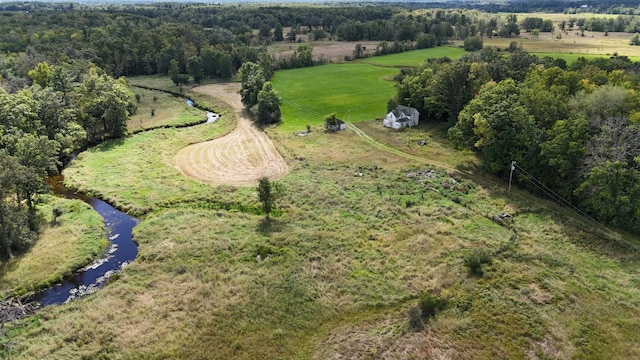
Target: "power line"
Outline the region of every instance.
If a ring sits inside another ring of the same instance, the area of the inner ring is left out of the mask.
[[[560,195],[548,187],[538,179],[519,166],[516,162],[512,162],[512,169],[519,173],[526,180],[552,199],[568,209],[596,228],[605,231],[609,231],[606,227],[594,219],[582,210]]]

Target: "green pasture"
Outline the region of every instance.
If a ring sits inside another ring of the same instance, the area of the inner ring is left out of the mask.
[[[357,62],[361,62],[381,66],[404,67],[415,67],[423,63],[426,59],[433,58],[439,58],[446,57],[454,59],[461,56],[466,52],[462,49],[457,47],[445,46],[431,48],[411,51],[394,54],[371,57],[364,59],[357,60]]]
[[[320,66],[289,70],[277,71],[272,81],[275,89],[283,100],[282,109],[282,124],[280,128],[284,131],[304,130],[307,124],[314,126],[322,124],[325,115],[336,113],[339,118],[346,121],[354,122],[383,117],[385,115],[387,101],[395,94],[395,82],[391,80],[399,71],[394,68],[380,67],[367,64],[331,64]]]
[[[41,202],[38,206],[38,217],[41,224],[41,232],[36,242],[28,252],[15,258],[0,263],[0,297],[9,296],[39,290],[56,283],[91,261],[107,244],[105,237],[103,220],[90,206],[79,200],[69,200],[48,195],[41,197]],[[59,207],[63,212],[53,223],[53,207]]]

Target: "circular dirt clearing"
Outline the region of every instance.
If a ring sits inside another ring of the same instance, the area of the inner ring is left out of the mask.
[[[284,176],[288,171],[288,166],[266,134],[254,127],[242,105],[240,96],[238,92],[240,83],[226,83],[206,85],[194,88],[195,91],[222,99],[235,108],[238,114],[238,125],[236,129],[224,137],[205,142],[190,145],[180,150],[176,157],[176,167],[187,176],[214,185],[226,184],[233,185],[254,185],[260,177],[266,176],[273,180]]]

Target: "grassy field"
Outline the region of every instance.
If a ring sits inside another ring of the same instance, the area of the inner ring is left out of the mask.
[[[218,201],[231,201],[224,198],[224,191],[210,194],[211,190],[207,186],[184,177],[175,166],[174,158],[178,150],[190,144],[209,140],[227,133],[232,130],[235,122],[234,114],[228,114],[214,124],[203,124],[183,129],[158,129],[141,133],[122,139],[108,141],[80,154],[78,158],[65,172],[65,183],[74,188],[105,200],[134,215],[141,215],[158,206],[172,206],[184,201],[185,193],[195,198],[201,196],[208,200],[211,196],[222,198]]]
[[[0,263],[0,297],[22,294],[41,289],[60,281],[64,277],[90,262],[106,245],[103,221],[101,217],[92,210],[90,206],[79,200],[68,200],[46,195],[39,207],[39,217],[42,223],[40,236],[35,244],[26,254],[17,257],[4,263]],[[52,211],[55,206],[63,209],[63,213],[53,224],[52,219]]]
[[[183,99],[163,92],[134,87],[133,89],[135,94],[140,96],[140,100],[137,105],[137,111],[131,118],[128,123],[128,132],[133,133],[153,128],[172,126],[180,126],[191,125],[206,121],[206,115],[204,111],[188,106]]]
[[[281,127],[283,131],[305,130],[306,123],[315,126],[322,124],[325,115],[335,112],[340,119],[354,122],[383,117],[386,112],[386,103],[395,92],[394,83],[391,79],[397,74],[398,69],[374,66],[367,64],[331,64],[316,67],[296,69],[277,72],[273,79],[273,85],[283,99],[282,112],[283,123]]]
[[[417,50],[394,54],[373,57],[357,60],[357,62],[367,63],[380,66],[405,67],[414,67],[422,63],[427,59],[432,58],[438,58],[447,57],[453,59],[460,57],[466,52],[462,49],[457,47],[445,46],[432,48]]]
[[[638,257],[580,223],[516,191],[507,197],[504,181],[495,178],[490,186],[479,186],[452,170],[442,171],[425,159],[453,151],[436,129],[422,128],[413,135],[428,138],[432,153],[402,141],[406,133],[385,130],[370,122],[358,124],[398,149],[413,152],[411,157],[384,151],[350,131],[334,134],[315,131],[303,138],[273,129],[270,133],[293,169],[280,182],[286,190],[279,206],[281,214],[270,222],[252,212],[257,200],[253,188],[186,186],[178,174],[166,174],[175,187],[170,190],[158,182],[159,169],[167,169],[166,158],[171,151],[161,130],[135,135],[146,143],[105,147],[101,149],[136,161],[135,179],[113,171],[103,173],[104,182],[89,181],[105,162],[93,162],[93,154],[80,158],[69,170],[88,168],[68,179],[101,194],[118,192],[117,205],[138,203],[138,196],[122,189],[144,187],[149,198],[164,199],[168,191],[181,202],[150,203],[147,215],[133,232],[141,254],[113,283],[89,297],[64,306],[46,308],[34,317],[10,325],[7,340],[16,359],[120,358],[265,359],[391,358],[396,359],[445,357],[460,359],[539,358],[629,359],[639,357],[640,295]],[[407,312],[428,291],[447,304],[422,332],[410,330]],[[468,275],[465,259],[482,248],[492,259],[481,277]],[[204,200],[213,192],[244,206],[227,211]],[[464,154],[440,158],[448,166],[466,165],[474,159]],[[513,213],[513,221],[502,226],[490,220],[495,214]],[[171,137],[186,139],[203,130],[175,129]],[[430,176],[409,177],[410,172],[430,170]]]

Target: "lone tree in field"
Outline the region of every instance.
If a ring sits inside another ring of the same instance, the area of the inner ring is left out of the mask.
[[[257,181],[259,181],[257,190],[259,199],[262,204],[262,209],[265,214],[267,219],[269,219],[269,215],[275,205],[278,195],[277,187],[275,183],[271,182],[267,177],[262,177]]]

